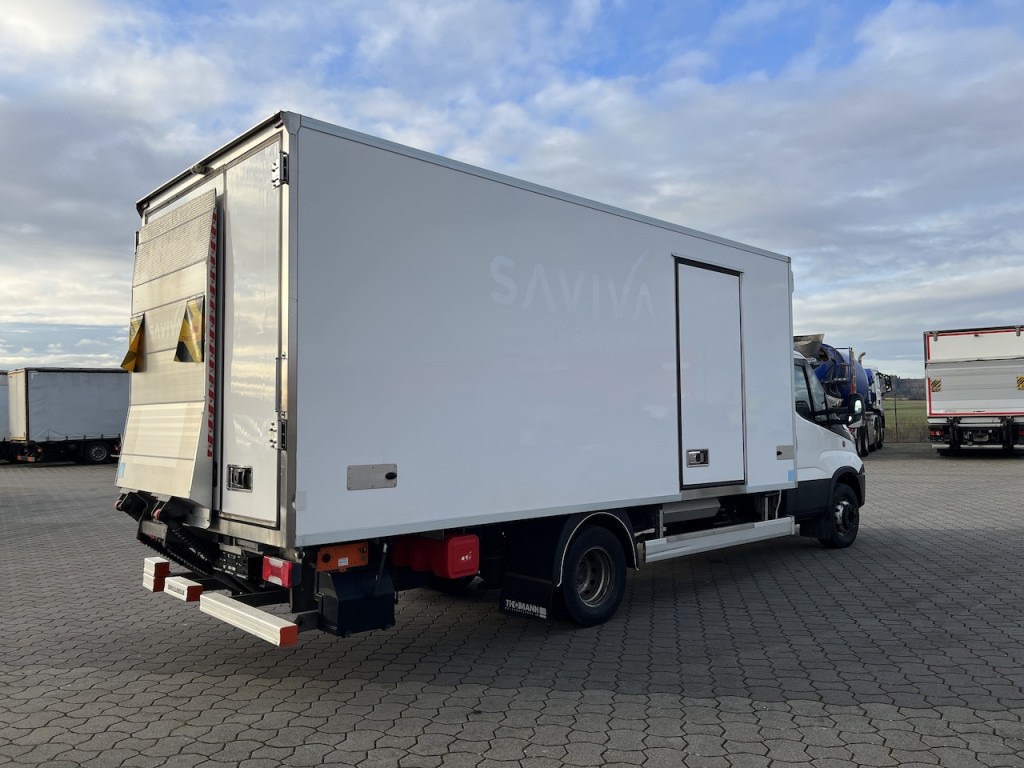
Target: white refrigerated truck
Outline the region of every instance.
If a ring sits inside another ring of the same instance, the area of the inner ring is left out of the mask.
[[[929,331],[924,333],[924,352],[927,383],[927,412],[930,442],[945,456],[966,447],[998,448],[1007,451],[1024,445],[1024,326],[1000,326],[968,329]]]
[[[861,398],[841,413],[828,409],[820,383],[792,348],[791,269],[786,257],[583,199],[283,111],[258,125],[142,198],[133,285],[131,348],[124,364],[133,371],[130,412],[117,476],[119,508],[138,522],[138,537],[156,552],[144,562],[145,587],[199,603],[201,611],[280,645],[294,644],[300,628],[343,634],[392,626],[398,592],[427,585],[455,588],[480,575],[507,613],[593,625],[611,618],[623,596],[627,571],[647,563],[796,533],[844,548],[857,536],[865,475],[847,427],[864,407]]]
[[[119,450],[128,408],[129,390],[129,376],[121,369],[33,367],[10,371],[6,376],[9,429],[9,441],[6,447],[8,459],[13,462],[70,461],[99,464],[111,461]]]

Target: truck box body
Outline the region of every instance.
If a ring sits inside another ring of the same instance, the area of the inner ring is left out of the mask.
[[[132,314],[145,314],[145,370],[135,374],[128,434],[122,453],[119,485],[185,497],[220,511],[218,526],[261,542],[296,546],[603,506],[681,498],[684,489],[731,482],[749,488],[784,488],[792,484],[793,461],[776,458],[776,447],[794,444],[792,414],[773,405],[790,400],[788,259],[500,177],[296,116],[291,131],[270,123],[208,164],[227,167],[204,178],[188,177],[146,202],[141,248],[170,236],[147,236],[167,216],[186,215],[168,231],[195,230],[187,267],[156,278],[137,264]],[[217,346],[204,364],[172,361],[186,299],[202,294],[214,306]],[[208,231],[216,212],[210,189],[226,207],[216,230],[224,241],[222,301],[208,291]],[[282,152],[289,156],[288,185],[271,186]],[[210,357],[221,367],[212,402],[206,384]],[[691,449],[711,452],[707,466],[686,466]],[[374,468],[395,466],[396,482],[373,478]]]
[[[968,445],[985,445],[1006,448],[1024,444],[1024,340],[1021,326],[997,327],[925,332],[924,337],[925,364],[927,380],[927,411],[932,441],[941,447],[957,448]]]
[[[128,400],[129,378],[121,369],[24,368],[7,373],[10,436],[12,441],[44,443],[54,441],[110,438],[120,436],[124,427]]]
[[[660,559],[693,547],[663,538],[642,544],[632,531],[639,524],[658,534],[718,510],[720,497],[735,498],[733,513],[765,517],[727,535],[736,543],[794,531],[794,520],[777,519],[801,479],[810,482],[821,514],[838,483],[863,495],[862,467],[847,445],[851,435],[819,406],[817,424],[794,417],[790,263],[785,257],[510,178],[284,111],[257,126],[142,199],[132,296],[131,403],[118,472],[119,507],[140,521],[140,539],[199,574],[224,571],[248,585],[288,584],[291,565],[316,581],[320,624],[339,634],[388,624],[386,582],[427,561],[444,580],[462,574],[479,537],[546,555],[505,557],[502,586],[505,610],[541,616],[588,514],[621,537],[626,562]],[[253,632],[276,623],[222,599],[203,608]],[[347,600],[374,602],[355,614],[377,617],[348,623],[338,606]],[[802,464],[796,441],[801,429],[818,452]],[[353,556],[379,575],[348,572]],[[537,599],[525,594],[543,581],[551,588]],[[326,574],[317,558],[342,564]]]

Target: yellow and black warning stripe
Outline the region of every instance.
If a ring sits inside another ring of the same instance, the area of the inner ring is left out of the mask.
[[[204,359],[203,345],[204,337],[204,297],[200,296],[187,300],[174,359],[175,362],[182,362],[201,363]]]
[[[130,372],[141,372],[143,365],[143,332],[145,316],[143,314],[131,317],[129,340],[129,347],[120,367]]]
[[[930,379],[930,392],[936,393],[941,391],[942,387],[941,379]]]
[[[1024,376],[1017,376],[1016,379],[1017,386],[1016,389],[1024,391]]]

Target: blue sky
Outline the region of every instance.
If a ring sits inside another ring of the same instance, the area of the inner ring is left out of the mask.
[[[1024,141],[1024,5],[1019,0],[931,1],[692,0],[633,2],[626,0],[322,0],[318,2],[123,2],[119,0],[13,0],[0,19],[0,138],[8,149],[0,186],[0,369],[32,365],[117,365],[126,343],[136,199],[276,110],[292,110],[549,186],[789,255],[793,261],[795,330],[864,351],[877,368],[906,376],[921,376],[923,330],[1024,323]]]

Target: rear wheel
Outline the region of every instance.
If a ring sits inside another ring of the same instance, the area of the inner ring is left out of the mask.
[[[565,559],[561,591],[563,604],[569,619],[580,626],[586,627],[600,624],[612,617],[620,604],[625,591],[626,563],[624,552],[618,539],[607,529],[592,526],[582,530],[569,546]]]
[[[111,456],[111,451],[109,445],[103,442],[90,442],[86,447],[84,457],[86,463],[93,464],[100,464],[108,462]]]
[[[838,484],[833,494],[832,502],[823,522],[823,537],[819,538],[820,543],[829,548],[844,548],[850,546],[855,540],[859,531],[859,504],[855,493],[848,485]]]

